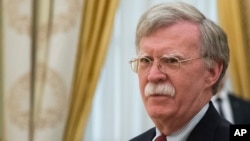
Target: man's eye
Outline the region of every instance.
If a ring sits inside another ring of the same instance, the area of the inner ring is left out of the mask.
[[[162,58],[162,62],[169,64],[179,63],[178,62],[180,61],[175,57],[165,57],[167,58]]]
[[[140,58],[140,63],[150,63],[151,62],[150,59],[146,58]]]

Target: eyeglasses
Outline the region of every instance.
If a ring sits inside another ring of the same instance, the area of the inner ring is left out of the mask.
[[[186,62],[197,59],[199,59],[202,57],[192,58],[181,60],[174,56],[163,56],[161,57],[160,57],[157,63],[157,66],[160,71],[164,73],[176,72],[180,67],[180,64]],[[139,57],[131,60],[129,62],[131,65],[132,70],[137,73],[148,73],[152,66],[155,61],[147,57]]]

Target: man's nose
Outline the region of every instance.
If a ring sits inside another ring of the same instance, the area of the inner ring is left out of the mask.
[[[158,62],[154,62],[149,70],[148,76],[148,80],[152,82],[156,82],[163,81],[166,79],[166,74],[161,71],[160,68],[161,67]]]

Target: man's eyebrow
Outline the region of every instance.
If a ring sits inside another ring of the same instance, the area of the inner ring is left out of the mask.
[[[172,57],[181,58],[179,59],[184,58],[184,55],[179,53],[178,53],[173,53],[169,54],[164,54],[163,57]]]

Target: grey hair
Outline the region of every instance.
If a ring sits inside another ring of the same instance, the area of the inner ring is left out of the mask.
[[[160,28],[166,27],[179,22],[183,21],[187,21],[195,23],[199,26],[200,34],[200,52],[204,62],[205,66],[209,69],[213,66],[214,63],[219,62],[223,64],[223,69],[221,74],[217,82],[213,86],[212,91],[214,95],[217,92],[218,86],[226,71],[229,63],[229,49],[228,45],[227,36],[222,28],[221,28],[212,21],[206,18],[199,10],[192,6],[188,4],[181,2],[174,3],[164,3],[156,5],[151,8],[144,13],[141,17],[138,23],[136,31],[136,37],[135,41],[136,47],[137,54],[140,48],[139,43],[142,37],[148,36]]]

